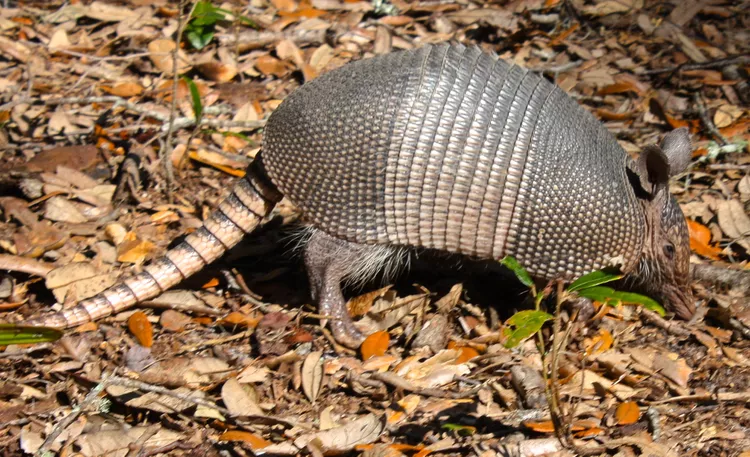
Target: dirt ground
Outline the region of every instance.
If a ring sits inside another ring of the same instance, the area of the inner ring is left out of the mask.
[[[302,232],[298,211],[284,199],[265,225],[213,264],[156,299],[117,314],[69,328],[58,341],[24,345],[0,335],[0,455],[184,455],[543,456],[750,456],[750,82],[750,5],[749,1],[551,0],[482,1],[404,0],[262,0],[215,2],[123,0],[5,1],[0,9],[0,263],[0,322],[13,323],[76,303],[139,270],[201,225],[261,148],[264,122],[284,98],[305,82],[349,62],[432,43],[453,42],[476,45],[553,80],[604,123],[633,157],[672,129],[688,127],[693,145],[692,164],[670,184],[689,224],[697,315],[687,323],[637,306],[596,306],[586,317],[567,308],[537,336],[507,349],[507,318],[531,305],[526,291],[495,263],[422,255],[394,282],[346,289],[349,307],[363,326],[379,330],[356,352],[335,344],[312,303],[297,244]]]

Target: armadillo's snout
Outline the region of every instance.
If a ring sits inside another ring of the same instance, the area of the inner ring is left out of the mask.
[[[694,298],[690,290],[677,286],[669,285],[664,288],[663,295],[665,306],[679,318],[684,320],[688,320],[692,318],[696,311]]]

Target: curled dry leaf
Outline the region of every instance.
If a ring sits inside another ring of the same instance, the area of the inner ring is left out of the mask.
[[[439,313],[446,314],[452,310],[456,306],[460,300],[463,290],[463,285],[459,283],[453,286],[447,294],[436,301],[434,305]]]
[[[347,308],[351,316],[356,317],[365,315],[372,307],[376,299],[384,296],[393,287],[389,284],[388,286],[351,298],[347,304]]]
[[[153,328],[145,313],[136,310],[128,319],[128,327],[130,331],[136,338],[141,346],[149,348],[153,345]]]
[[[323,381],[323,374],[322,352],[318,351],[309,353],[302,365],[302,370],[301,374],[303,391],[311,403],[315,403],[321,389]]]
[[[235,378],[231,378],[223,384],[221,391],[222,400],[227,409],[235,416],[263,415],[263,411],[258,404],[257,399],[257,395],[251,385],[243,385]]]

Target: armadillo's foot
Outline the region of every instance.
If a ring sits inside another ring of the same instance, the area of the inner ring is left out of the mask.
[[[356,349],[364,339],[364,335],[357,329],[348,313],[341,289],[341,282],[344,277],[351,272],[351,267],[354,262],[354,257],[360,252],[360,246],[337,239],[317,230],[312,233],[305,251],[305,262],[311,286],[312,298],[318,301],[318,310],[321,315],[331,316],[330,327],[336,341],[345,346]]]

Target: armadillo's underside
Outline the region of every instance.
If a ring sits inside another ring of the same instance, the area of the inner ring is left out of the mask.
[[[513,255],[537,277],[575,276],[616,263],[630,270],[641,250],[644,223],[625,172],[627,157],[611,135],[594,118],[558,88],[537,75],[470,47],[441,45],[392,54],[351,64],[307,83],[285,100],[269,120],[264,137],[264,165],[275,185],[304,211],[313,225],[334,236],[357,243],[409,245],[491,258]]]

